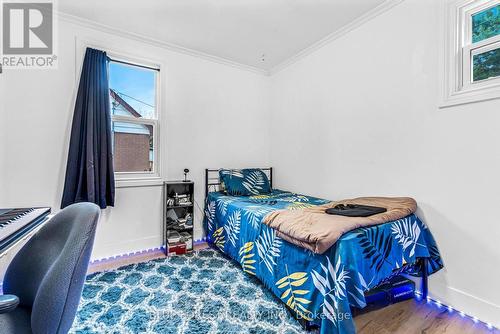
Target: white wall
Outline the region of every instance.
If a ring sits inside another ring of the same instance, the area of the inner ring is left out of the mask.
[[[203,207],[203,171],[204,167],[267,165],[271,163],[276,169],[276,182],[279,187],[333,199],[367,195],[405,195],[415,197],[419,203],[419,214],[430,227],[436,239],[445,262],[445,269],[431,277],[431,295],[459,309],[500,326],[500,291],[498,287],[500,251],[496,244],[500,238],[496,209],[500,200],[499,182],[500,100],[442,109],[438,108],[438,69],[439,24],[444,20],[436,0],[406,0],[400,5],[320,49],[271,77],[267,77],[183,54],[173,52],[65,22],[60,27],[59,69],[55,71],[5,71],[0,77],[5,95],[1,98],[3,132],[4,174],[0,163],[0,176],[5,175],[4,201],[0,195],[0,206],[49,205],[58,209],[62,190],[75,87],[75,38],[88,39],[164,61],[168,68],[167,83],[163,86],[166,155],[162,159],[167,168],[166,179],[180,178],[184,167],[192,169],[190,176],[196,183],[196,200]],[[117,188],[116,207],[105,211],[100,224],[93,256],[97,258],[160,245],[161,239],[161,187]],[[196,211],[199,237],[201,212]]]
[[[82,40],[88,41],[143,58],[159,59],[166,65],[166,81],[162,87],[162,116],[165,123],[161,129],[164,139],[163,166],[167,168],[163,176],[167,179],[180,179],[184,168],[191,168],[190,178],[195,181],[195,201],[203,208],[204,190],[204,167],[265,165],[269,163],[268,148],[269,134],[267,122],[261,120],[268,120],[267,105],[268,78],[259,74],[112,35],[60,20],[59,32],[58,70],[5,70],[1,76],[5,83],[4,109],[11,112],[1,112],[7,126],[6,160],[1,157],[5,165],[6,186],[3,192],[7,197],[3,200],[0,196],[0,207],[48,205],[57,210],[60,204],[77,80],[76,75],[77,57],[75,44]],[[161,243],[162,220],[161,215],[161,186],[147,187],[117,188],[115,208],[104,210],[99,226],[92,258],[99,258],[152,247],[158,247]],[[201,210],[195,210],[195,238],[201,237]]]
[[[0,203],[4,202],[6,195],[6,191],[5,187],[6,185],[5,181],[6,177],[5,172],[6,150],[6,135],[4,99],[4,75],[0,74]]]
[[[276,169],[276,183],[281,187],[333,199],[367,195],[403,195],[415,197],[419,204],[419,214],[429,226],[436,239],[446,267],[430,279],[431,295],[467,313],[500,326],[500,290],[498,286],[500,255],[500,230],[498,210],[500,199],[500,157],[498,146],[500,142],[500,100],[484,102],[444,109],[438,109],[438,53],[440,42],[439,27],[444,18],[436,0],[407,0],[396,7],[302,59],[272,77],[272,140],[271,163]]]

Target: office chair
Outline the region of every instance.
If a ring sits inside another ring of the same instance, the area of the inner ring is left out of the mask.
[[[30,333],[39,334],[60,334],[67,333],[71,327],[75,316],[81,295],[93,244],[100,211],[97,205],[90,203],[78,203],[69,206],[58,213],[42,227],[20,250],[9,265],[5,275],[3,286],[4,295],[0,297],[0,332],[4,334],[26,334]]]

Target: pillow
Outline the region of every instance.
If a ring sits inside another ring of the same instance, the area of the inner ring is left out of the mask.
[[[230,170],[228,169],[220,169],[219,172],[220,179],[227,194],[234,196],[246,196],[264,194],[271,192],[270,183],[266,174],[260,169],[243,169],[239,170],[235,169]]]

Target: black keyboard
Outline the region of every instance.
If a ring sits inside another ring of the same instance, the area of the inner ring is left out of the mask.
[[[0,253],[16,242],[42,223],[47,220],[47,217],[51,211],[51,209],[47,207],[42,208],[27,208],[5,209],[0,209]]]

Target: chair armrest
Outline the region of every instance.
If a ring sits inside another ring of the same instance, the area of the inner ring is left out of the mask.
[[[18,297],[14,295],[0,295],[0,314],[7,313],[14,310],[19,304],[19,302],[20,302]]]

